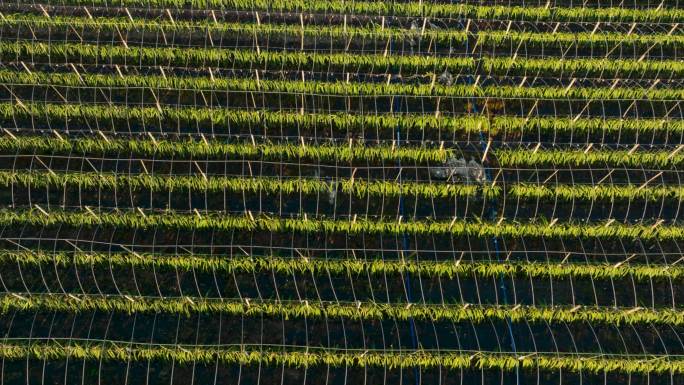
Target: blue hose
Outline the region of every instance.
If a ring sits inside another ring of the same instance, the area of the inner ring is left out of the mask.
[[[409,323],[410,333],[412,347],[414,350],[418,350],[418,342],[415,327],[415,321],[413,317],[408,319]],[[406,272],[404,276],[404,283],[408,304],[413,302],[412,297],[411,280],[410,273]],[[402,254],[406,253],[409,248],[409,241],[407,233],[402,233]],[[403,219],[404,215],[404,204],[403,195],[399,194],[399,214]],[[414,367],[414,376],[416,385],[421,384],[421,375],[418,367]],[[401,138],[400,125],[397,123],[396,130],[396,135],[397,147],[401,147]],[[391,105],[391,113],[395,114],[396,101],[397,97],[393,94]],[[392,40],[390,37],[389,48],[389,54],[392,54]],[[397,165],[401,171],[401,160],[397,160]],[[402,175],[400,171],[398,182],[401,186],[401,179]]]
[[[499,275],[499,289],[501,289],[501,296],[505,305],[508,305],[508,292],[504,274]],[[511,322],[510,317],[506,317],[507,328],[511,343],[512,352],[517,356],[517,348]],[[497,200],[492,198],[488,214],[491,221],[496,220],[497,216]],[[498,237],[493,237],[492,240],[497,262],[502,262]],[[480,143],[483,153],[486,151],[486,141],[484,136],[484,132],[480,129],[479,133]],[[483,166],[485,173],[485,183],[491,183],[492,179],[490,170],[486,168],[483,161]],[[474,98],[470,98],[469,101],[472,106],[473,113],[477,114],[478,112],[476,102]],[[519,367],[516,365],[516,384],[520,385],[520,378]],[[473,83],[472,75],[467,76],[467,82],[469,85]],[[466,38],[466,55],[469,55],[469,42]],[[461,28],[464,28],[463,24],[459,21]]]

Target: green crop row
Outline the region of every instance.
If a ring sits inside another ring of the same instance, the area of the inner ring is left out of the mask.
[[[22,251],[0,250],[0,263],[15,263],[28,266],[54,265],[65,267],[75,266],[80,267],[87,266],[149,268],[155,271],[162,270],[237,273],[275,272],[281,274],[306,273],[315,274],[351,275],[366,274],[376,275],[409,273],[427,277],[442,277],[451,279],[456,276],[473,276],[490,278],[504,276],[568,279],[570,276],[578,279],[588,278],[602,280],[630,278],[638,281],[667,280],[678,280],[684,278],[684,267],[676,265],[640,264],[513,262],[430,261],[426,260],[417,261],[409,259],[399,260],[376,258],[366,260],[354,259],[327,259],[303,257],[257,256],[236,256],[180,255],[137,253],[91,253],[77,252],[71,253],[61,252],[52,254],[41,251]]]
[[[578,77],[593,76],[609,77],[613,74],[620,79],[641,78],[646,76],[675,77],[684,75],[684,63],[677,60],[645,60],[578,58],[551,60],[544,58],[483,57],[479,58],[403,55],[399,56],[376,54],[290,52],[265,50],[258,52],[252,50],[234,49],[178,47],[141,47],[118,45],[97,45],[53,42],[49,43],[18,41],[0,41],[0,59],[4,61],[25,60],[31,62],[71,63],[75,61],[84,64],[126,64],[135,63],[139,65],[225,68],[246,67],[253,68],[258,67],[279,69],[288,68],[309,68],[317,65],[319,71],[360,71],[385,73],[388,69],[409,72],[440,73],[446,70],[456,73],[465,71],[488,75],[571,76],[576,73]]]
[[[207,314],[224,314],[232,316],[294,318],[341,318],[359,320],[406,320],[415,319],[420,320],[481,323],[489,321],[534,322],[557,323],[584,322],[595,324],[620,325],[647,324],[684,326],[684,310],[662,309],[621,308],[571,307],[499,306],[465,306],[461,304],[428,305],[416,303],[409,306],[405,303],[348,303],[308,301],[296,302],[248,301],[224,299],[189,298],[160,298],[111,296],[53,295],[15,295],[11,293],[0,295],[0,312],[5,313],[12,311],[52,311],[77,313],[95,311],[124,313],[128,314],[145,313],[156,314],[160,313],[189,315],[194,313]]]
[[[453,3],[414,2],[358,1],[324,0],[319,1],[301,0],[290,1],[286,0],[59,0],[58,3],[68,5],[97,6],[106,6],[170,8],[221,9],[252,11],[294,12],[385,15],[392,16],[422,16],[436,18],[466,18],[541,21],[558,21],[562,22],[573,21],[582,22],[605,21],[642,22],[680,22],[684,17],[684,11],[680,8],[648,8],[610,7],[595,8],[585,7],[560,7],[481,5]]]
[[[548,47],[560,46],[565,48],[569,46],[590,47],[611,46],[620,44],[655,47],[684,47],[684,35],[658,34],[631,34],[608,32],[591,33],[587,32],[570,33],[566,32],[551,33],[490,30],[480,30],[475,33],[469,33],[462,29],[436,29],[414,30],[402,28],[373,25],[367,27],[335,25],[310,25],[288,24],[216,22],[210,19],[194,20],[185,20],[133,19],[118,17],[99,17],[95,18],[64,16],[54,16],[47,19],[44,15],[24,14],[12,14],[0,19],[0,27],[46,29],[60,29],[76,28],[80,31],[131,31],[172,33],[177,32],[203,32],[211,34],[224,33],[239,33],[243,36],[255,36],[265,38],[293,36],[308,39],[333,38],[340,39],[403,39],[407,37],[419,37],[424,40],[446,45],[463,44],[472,36],[476,45],[499,46],[509,44]]]
[[[0,171],[0,186],[7,187],[14,185],[29,186],[34,188],[53,187],[68,187],[110,189],[118,189],[129,188],[135,190],[148,189],[154,191],[232,191],[236,192],[297,193],[307,194],[341,192],[359,197],[372,196],[385,196],[396,197],[404,195],[427,197],[458,197],[475,196],[482,194],[489,196],[499,195],[498,187],[479,187],[473,184],[431,183],[404,182],[400,184],[396,182],[345,178],[328,181],[310,178],[282,179],[271,177],[238,177],[187,175],[164,176],[145,174],[75,173],[55,173],[36,171],[20,172]]]
[[[524,87],[500,85],[484,87],[464,84],[446,85],[426,83],[416,84],[353,82],[328,82],[311,80],[304,82],[297,80],[260,80],[254,77],[247,78],[223,77],[184,77],[160,75],[128,75],[123,77],[100,74],[67,72],[69,73],[23,72],[0,70],[0,82],[8,84],[38,86],[100,87],[129,89],[142,87],[154,89],[236,91],[247,92],[270,92],[292,94],[310,94],[367,96],[390,95],[494,98],[515,99],[562,99],[621,100],[643,99],[648,100],[684,100],[684,89],[672,88],[645,88],[597,87],[548,87],[544,86]]]
[[[596,354],[538,353],[521,352],[516,354],[491,352],[461,352],[417,350],[412,352],[384,350],[380,351],[361,351],[317,348],[299,349],[280,347],[276,349],[249,346],[231,346],[217,347],[205,346],[138,344],[129,342],[121,343],[110,341],[84,342],[73,340],[66,344],[62,341],[48,339],[0,344],[0,356],[7,361],[33,359],[42,361],[71,360],[137,362],[171,362],[181,365],[194,363],[232,365],[267,365],[300,368],[319,366],[342,367],[382,367],[392,369],[419,368],[437,368],[449,370],[472,369],[493,370],[510,372],[518,369],[551,372],[559,371],[585,373],[663,374],[678,375],[684,374],[684,359],[674,355],[659,355],[617,356]]]
[[[239,34],[244,37],[260,36],[264,39],[301,37],[305,39],[374,39],[395,39],[404,37],[408,34],[420,35],[420,33],[406,29],[391,27],[383,28],[377,24],[366,27],[335,25],[316,25],[282,24],[214,21],[211,18],[197,21],[161,19],[130,19],[126,17],[103,17],[93,18],[65,16],[47,17],[40,15],[13,14],[0,19],[0,26],[17,27],[27,27],[39,29],[51,29],[58,27],[66,29],[72,27],[79,30],[100,32],[105,31],[131,31],[168,33],[181,32],[204,32],[212,34],[231,34],[234,38]],[[462,30],[425,30],[423,36],[427,39],[432,39],[445,44],[466,42],[469,34]],[[679,36],[650,35],[654,37],[643,39],[651,44],[679,45]],[[607,39],[619,41],[620,35],[610,34]],[[640,39],[624,37],[637,43]]]
[[[421,162],[444,162],[449,151],[445,149],[420,147],[392,147],[388,145],[368,146],[333,145],[314,145],[283,143],[256,143],[237,141],[232,143],[216,140],[205,141],[192,139],[178,140],[154,139],[150,138],[128,139],[102,138],[98,137],[60,138],[53,138],[42,136],[23,136],[15,137],[5,136],[0,139],[0,151],[27,151],[43,153],[82,154],[118,154],[125,153],[143,156],[184,158],[241,159],[309,159],[325,161],[380,161],[399,160]]]
[[[525,199],[538,199],[581,200],[591,201],[600,200],[619,200],[642,199],[652,201],[656,201],[664,199],[669,199],[684,200],[684,188],[679,186],[674,186],[658,185],[652,186],[601,184],[593,186],[576,184],[572,185],[539,184],[517,183],[507,186],[503,194],[510,197]],[[490,194],[495,195],[494,191]]]
[[[585,149],[569,150],[565,149],[533,151],[517,148],[515,149],[498,149],[495,153],[501,167],[542,167],[558,165],[571,166],[600,166],[604,165],[629,167],[634,168],[649,167],[653,168],[678,166],[684,164],[684,154],[661,150],[657,151],[604,150],[585,151]]]
[[[485,132],[495,135],[501,133],[557,133],[564,134],[573,133],[580,135],[595,133],[618,134],[652,133],[663,134],[684,134],[684,120],[622,119],[544,117],[526,117],[496,116],[489,119],[483,116],[445,116],[402,114],[358,115],[338,113],[329,114],[309,113],[304,114],[282,111],[246,111],[217,108],[185,107],[146,107],[107,105],[72,104],[68,105],[24,102],[22,106],[9,103],[0,103],[0,119],[31,118],[34,122],[42,119],[67,121],[81,125],[100,119],[112,120],[115,125],[122,123],[154,124],[160,122],[170,126],[183,125],[204,125],[222,128],[240,126],[270,129],[300,129],[304,130],[325,129],[336,131],[416,129],[415,130],[455,132],[465,134]]]
[[[79,211],[49,210],[35,209],[0,209],[0,225],[62,226],[85,227],[104,226],[122,229],[139,229],[164,228],[177,230],[252,231],[316,233],[377,234],[381,233],[422,235],[431,234],[449,234],[485,238],[497,237],[576,238],[632,239],[653,240],[684,240],[684,227],[678,224],[652,226],[648,224],[598,223],[545,223],[541,221],[519,223],[507,221],[497,222],[484,222],[459,220],[455,218],[451,221],[411,221],[365,218],[334,219],[301,217],[295,218],[272,217],[266,214],[251,216],[230,215],[221,213],[180,213],[169,210],[142,212],[133,210],[129,211],[95,212],[91,210]]]
[[[0,152],[22,152],[56,154],[129,154],[139,156],[158,157],[227,159],[225,158],[272,159],[310,159],[324,161],[364,161],[371,162],[397,160],[442,164],[453,151],[449,149],[429,147],[393,147],[386,145],[368,146],[339,144],[307,145],[288,143],[254,143],[238,141],[231,143],[214,140],[201,141],[190,138],[182,140],[155,139],[142,137],[133,139],[89,137],[81,137],[64,139],[41,136],[2,136],[0,140]],[[606,150],[563,149],[530,151],[524,148],[498,148],[492,151],[501,167],[594,166],[655,167],[674,167],[684,163],[684,153],[664,150],[648,151]],[[615,194],[606,189],[596,192],[608,195]],[[539,194],[550,195],[539,188]],[[529,194],[520,189],[519,194]]]
[[[72,187],[90,189],[107,189],[118,190],[123,189],[161,191],[165,192],[184,191],[201,191],[264,192],[270,194],[283,193],[287,194],[296,193],[310,194],[340,192],[358,197],[377,196],[397,197],[402,196],[414,196],[424,198],[450,198],[483,196],[487,198],[501,198],[579,200],[618,200],[641,199],[652,201],[667,199],[684,200],[684,187],[674,186],[601,185],[547,185],[523,183],[513,183],[503,187],[498,186],[433,182],[417,182],[403,181],[401,184],[383,180],[371,180],[342,178],[329,181],[311,178],[281,179],[274,177],[240,177],[185,175],[116,174],[87,172],[59,173],[44,171],[0,171],[0,186],[7,187],[15,185],[34,188],[60,187]]]
[[[657,47],[678,47],[684,44],[684,35],[649,34],[649,35],[617,33],[611,32],[580,32],[576,33],[558,32],[554,33],[548,32],[528,32],[495,30],[489,31],[477,31],[474,44],[486,46],[521,45],[528,47],[537,47],[552,48],[561,47],[565,49],[572,46],[582,48],[588,47],[601,48],[611,48],[617,45]],[[439,35],[433,39],[440,41]]]

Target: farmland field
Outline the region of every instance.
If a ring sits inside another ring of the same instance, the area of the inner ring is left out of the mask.
[[[684,384],[684,5],[681,1],[463,0],[0,0],[0,385],[9,384],[369,384]]]

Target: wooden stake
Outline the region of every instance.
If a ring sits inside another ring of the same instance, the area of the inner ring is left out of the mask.
[[[144,218],[147,218],[147,215],[145,213],[140,207],[136,207],[136,209],[140,215]]]
[[[537,153],[541,146],[541,142],[538,142],[536,146],[534,148],[532,152],[532,154],[533,154]]]
[[[42,12],[44,16],[48,18],[49,19],[51,18],[47,11],[46,10],[43,6],[42,4],[38,4],[38,5]]]
[[[40,206],[37,204],[32,205],[39,211],[46,216],[50,217],[50,214]]]
[[[10,131],[6,128],[3,127],[2,130],[9,136],[14,140],[17,140],[17,137]]]
[[[487,158],[488,152],[490,149],[492,143],[492,139],[490,138],[487,143],[484,153],[482,157],[481,163],[483,163],[485,162]]]
[[[20,62],[25,71],[29,74],[32,75],[32,73],[25,63],[22,61]]]
[[[127,7],[125,7],[124,10],[128,17],[131,22],[135,21],[134,20],[132,16]]]
[[[89,11],[85,5],[83,8],[86,14],[90,20],[93,20],[94,19],[90,12]]]
[[[639,191],[646,187],[648,184],[654,180],[659,177],[663,174],[663,171],[658,172],[658,173],[648,180],[637,189],[637,191]]]
[[[560,264],[564,264],[572,255],[572,253],[568,252],[565,256],[563,260],[561,260]]]
[[[637,25],[636,21],[635,23],[633,23],[629,31],[628,30],[627,36],[631,35],[635,29]]]
[[[58,175],[39,158],[41,157],[35,156],[36,160],[45,168],[49,171],[49,173],[53,175],[53,176],[57,176]]]
[[[669,154],[667,158],[668,160],[672,158],[673,157],[684,148],[684,145],[681,144]]]
[[[16,298],[24,301],[28,301],[28,299],[27,298],[20,295],[16,293],[12,292],[11,295]]]
[[[151,132],[148,131],[146,132],[149,138],[151,139],[152,143],[156,146],[158,146],[158,143],[154,137]]]
[[[630,150],[628,153],[628,155],[632,155],[639,147],[639,145],[637,142]]]
[[[201,175],[205,181],[209,179],[208,178],[199,165],[196,161],[193,161],[193,162],[196,167],[198,171]]]
[[[129,47],[120,30],[117,25],[115,28],[122,43],[126,49],[129,49]]]
[[[85,82],[81,75],[80,74],[76,67],[73,63],[69,63],[69,64],[73,71],[78,77],[80,82],[83,84],[85,84]]]
[[[613,268],[617,268],[621,266],[623,264],[629,261],[637,255],[638,254],[633,254],[624,260],[613,265]]]
[[[166,13],[168,16],[173,26],[174,24],[175,26],[175,21],[169,9],[167,8],[165,9]]]

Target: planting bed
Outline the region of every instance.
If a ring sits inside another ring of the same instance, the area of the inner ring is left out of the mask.
[[[0,2],[0,380],[8,384],[583,384],[587,383],[684,384],[684,108],[684,5],[677,0],[506,2],[501,1],[193,0],[13,0]]]

